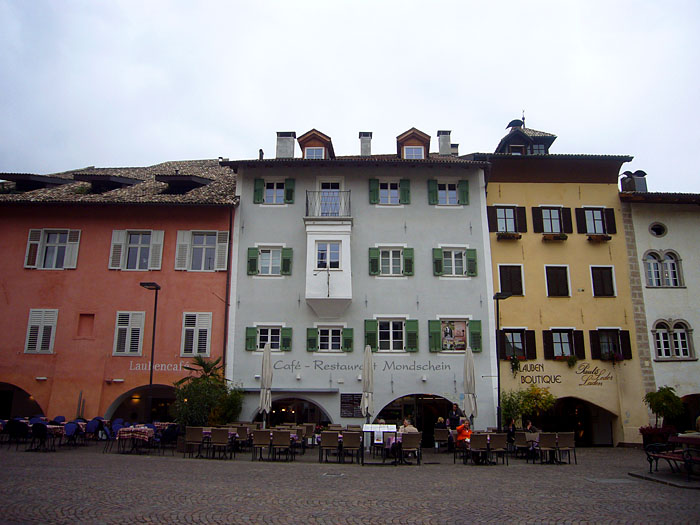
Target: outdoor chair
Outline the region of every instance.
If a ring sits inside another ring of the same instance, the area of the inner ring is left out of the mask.
[[[248,447],[250,443],[248,432],[248,426],[243,425],[239,425],[235,427],[235,431],[237,435],[235,439],[235,444],[239,451],[245,451],[246,447]]]
[[[362,426],[360,425],[352,425],[350,424],[346,427],[348,431],[362,432]]]
[[[185,446],[184,448],[183,459],[189,450],[191,458],[193,453],[192,451],[195,446],[197,449],[197,457],[201,457],[201,452],[203,445],[203,427],[191,427],[187,426],[185,430]]]
[[[103,453],[111,452],[111,450],[116,439],[118,431],[124,426],[118,423],[114,423],[109,427],[105,426],[104,429],[106,435],[106,439],[105,444],[103,449]]]
[[[37,451],[44,450],[42,451],[55,450],[53,444],[53,436],[49,434],[47,427],[45,423],[38,422],[31,425],[31,440],[26,450],[29,451]],[[48,446],[50,442],[52,446]]]
[[[258,460],[263,460],[263,450],[268,450],[268,457],[269,459],[270,439],[270,430],[253,430],[252,452],[252,456],[251,460],[255,460],[257,455]],[[256,451],[260,453],[256,455]]]
[[[545,453],[549,456],[548,460],[556,460],[557,443],[556,438],[556,433],[549,433],[541,432],[539,435],[539,439],[537,449],[539,450],[540,458],[540,464],[544,463],[545,457]]]
[[[470,439],[469,456],[473,464],[480,464],[478,463],[488,464],[489,460],[488,441],[488,435],[484,433],[473,433]]]
[[[562,453],[567,453],[568,462],[570,465],[570,457],[572,450],[574,454],[575,464],[577,464],[575,440],[574,432],[563,432],[558,434],[558,439],[557,448],[559,455],[559,461],[562,461]]]
[[[469,448],[468,444],[466,440],[460,440],[462,441],[455,440],[453,446],[453,464],[455,464],[458,456],[465,465],[469,458]]]
[[[219,453],[219,458],[220,460],[223,454],[224,459],[228,459],[228,455],[230,447],[229,436],[229,432],[228,428],[213,428],[211,431],[211,439],[210,441],[211,457],[214,458],[218,449]],[[233,450],[231,450],[232,456],[233,458]]]
[[[496,464],[499,456],[500,456],[504,464],[508,464],[508,451],[507,434],[503,433],[490,433],[489,450],[490,454],[496,458]]]
[[[155,443],[162,454],[166,448],[171,448],[173,456],[177,446],[177,442],[179,435],[179,425],[175,424],[170,424],[155,438]]]
[[[68,422],[64,427],[64,433],[66,440],[66,445],[70,445],[77,446],[79,437],[82,433],[78,424],[74,422]]]
[[[388,432],[382,432],[382,444],[373,444],[373,450],[376,450],[378,447],[383,462],[386,460],[391,451],[391,445],[396,442],[397,431],[390,431]]]
[[[291,432],[292,434],[296,434],[297,440],[291,444],[295,450],[301,450],[302,456],[305,452],[306,446],[306,427],[302,425],[300,426],[292,427]]]
[[[84,442],[91,440],[97,441],[99,437],[99,431],[103,428],[103,424],[101,420],[96,418],[94,418],[87,423],[84,435]]]
[[[339,440],[338,438],[339,434],[337,431],[322,431],[321,434],[321,440],[319,448],[319,462],[323,462],[324,451],[325,453],[325,461],[328,462],[328,452],[338,452]]]
[[[516,459],[521,451],[525,457],[528,455],[530,446],[526,438],[526,432],[522,431],[515,431],[515,440],[513,444],[513,447],[515,454]]]
[[[53,420],[57,423],[59,424],[65,422],[66,419],[65,416],[58,415],[60,416],[56,416]]]
[[[345,431],[347,432],[343,432],[342,453],[341,457],[343,462],[345,461],[345,456],[349,454],[353,463],[356,457],[358,462],[364,464],[362,450],[362,436],[361,432]]]
[[[402,434],[401,449],[401,462],[406,464],[406,459],[411,453],[415,453],[417,465],[420,465],[421,461],[421,448],[422,432],[405,432]]]
[[[434,430],[434,440],[436,445],[435,448],[435,453],[439,452],[440,445],[443,444],[447,445],[449,442],[450,431],[447,429],[443,429],[439,428]]]
[[[8,449],[14,441],[16,445],[16,450],[18,450],[20,443],[26,443],[28,440],[30,432],[29,426],[25,422],[10,419],[5,426],[5,432],[7,432],[9,436],[8,443]]]
[[[340,424],[329,424],[328,426],[328,430],[333,431],[337,430],[338,431],[342,430],[342,425]]]
[[[283,452],[285,455],[285,460],[289,461],[290,455],[293,461],[294,458],[294,451],[291,444],[291,430],[273,430],[272,435],[271,451],[273,459],[280,458]]]
[[[315,440],[315,433],[316,425],[312,423],[304,423],[306,440],[308,445],[312,447],[316,445]]]

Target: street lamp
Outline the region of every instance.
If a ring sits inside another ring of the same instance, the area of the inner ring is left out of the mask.
[[[507,299],[513,295],[511,292],[497,292],[493,297],[496,304],[496,353],[495,351],[497,374],[497,428],[500,433],[502,427],[501,414],[501,376],[500,372],[499,349],[500,314],[499,304],[501,300]]]
[[[158,296],[158,292],[161,288],[161,286],[154,282],[141,282],[140,286],[148,290],[155,291],[152,339],[150,365],[149,387],[147,409],[149,423],[153,423],[152,410],[153,388],[154,348],[155,350],[156,323]]]

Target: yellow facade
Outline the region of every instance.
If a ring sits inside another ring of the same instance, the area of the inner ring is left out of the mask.
[[[498,240],[495,231],[490,234],[494,283],[494,290],[500,291],[499,265],[522,265],[523,294],[500,301],[500,328],[524,328],[535,331],[537,359],[521,361],[521,372],[512,373],[510,361],[499,360],[502,392],[527,388],[531,384],[547,387],[556,398],[569,398],[567,405],[570,413],[560,415],[564,418],[584,418],[588,421],[575,423],[580,430],[592,433],[589,444],[641,443],[639,427],[648,423],[648,416],[642,401],[643,395],[641,372],[635,341],[635,328],[628,267],[628,257],[617,184],[592,182],[547,182],[551,177],[538,178],[533,167],[535,160],[521,159],[528,164],[521,181],[516,181],[518,170],[513,161],[501,172],[498,165],[494,163],[494,175],[488,186],[487,206],[507,205],[526,207],[527,229],[520,239]],[[544,358],[543,331],[555,328],[584,330],[585,357],[570,368],[567,362]],[[632,359],[615,362],[591,359],[590,330],[613,328],[630,331]],[[572,209],[573,231],[566,240],[543,241],[543,233],[533,233],[532,208],[545,205],[560,206]],[[591,242],[586,234],[577,233],[575,208],[598,206],[615,209],[616,231],[607,242]],[[569,297],[547,297],[545,265],[567,266],[569,279]],[[615,297],[593,297],[591,265],[614,266]],[[499,173],[507,173],[505,177],[499,183]]]

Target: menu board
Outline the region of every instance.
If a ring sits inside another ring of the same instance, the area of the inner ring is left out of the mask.
[[[362,394],[340,394],[340,416],[344,418],[363,418],[360,407],[362,398]]]

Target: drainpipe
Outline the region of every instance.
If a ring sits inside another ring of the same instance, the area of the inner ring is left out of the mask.
[[[228,262],[226,274],[225,307],[225,317],[223,345],[222,364],[224,372],[224,378],[226,371],[226,360],[228,337],[229,319],[231,279],[231,266],[233,247],[233,215],[234,205],[229,206],[229,231]]]

